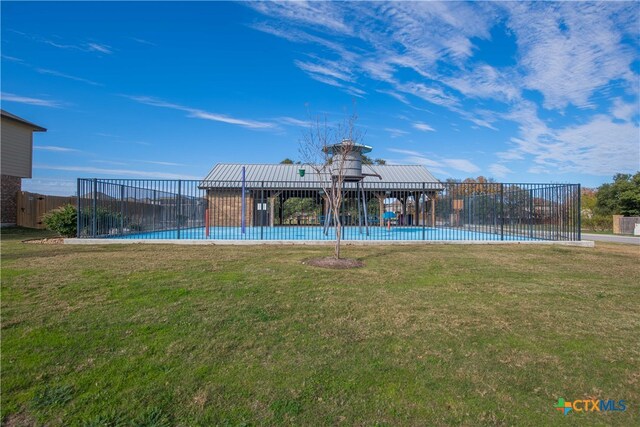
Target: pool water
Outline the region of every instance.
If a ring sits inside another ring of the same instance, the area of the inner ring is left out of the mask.
[[[330,227],[326,235],[322,226],[279,226],[271,227],[265,226],[263,227],[246,227],[243,234],[241,227],[210,227],[208,238],[203,227],[138,233],[115,236],[110,238],[125,239],[177,239],[240,240],[335,240],[335,234],[334,228]],[[419,227],[393,227],[389,229],[377,226],[368,228],[368,235],[365,227],[351,226],[344,226],[342,236],[342,240],[394,240],[398,241],[415,240],[535,240],[531,237],[520,235],[507,235],[462,229]]]

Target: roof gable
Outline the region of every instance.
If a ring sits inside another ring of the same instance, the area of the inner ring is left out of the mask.
[[[26,120],[20,117],[6,111],[2,109],[0,109],[1,116],[2,118],[6,118],[27,126],[32,128],[33,131],[38,132],[46,132],[47,129],[44,128]]]

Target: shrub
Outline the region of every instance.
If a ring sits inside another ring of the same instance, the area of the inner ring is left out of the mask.
[[[590,231],[608,231],[612,230],[612,216],[608,215],[595,215],[590,218],[584,218],[583,216],[582,223],[584,228]]]
[[[98,236],[107,235],[114,229],[118,229],[122,224],[122,215],[118,212],[102,207],[97,207],[95,211],[95,217],[96,233]],[[94,216],[94,211],[89,208],[83,209],[80,213],[81,217],[81,224],[83,224],[82,234],[84,235],[91,236]],[[125,224],[127,219],[125,217]]]
[[[48,212],[43,218],[43,223],[46,225],[47,229],[54,231],[65,237],[75,237],[77,234],[77,211],[76,207],[70,204],[66,205]]]

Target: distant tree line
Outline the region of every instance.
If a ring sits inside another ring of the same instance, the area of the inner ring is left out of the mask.
[[[636,216],[640,216],[640,172],[636,172],[634,175],[617,173],[613,178],[613,182],[603,184],[596,189],[584,188],[581,195],[582,201],[582,223],[584,228],[595,231],[603,231],[612,229],[612,215]]]

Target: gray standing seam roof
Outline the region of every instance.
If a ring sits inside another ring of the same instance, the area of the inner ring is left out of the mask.
[[[255,185],[264,182],[266,186],[271,188],[292,187],[312,187],[316,184],[328,181],[328,175],[320,176],[309,165],[291,164],[244,164],[218,163],[202,181],[201,188],[211,188],[238,187],[242,179],[242,167],[245,166],[245,180]],[[442,190],[443,186],[425,167],[418,165],[363,165],[363,174],[376,173],[381,176],[382,180],[374,176],[367,176],[363,178],[366,188],[376,187],[376,183],[385,188],[402,188],[402,184],[410,184],[409,188],[416,188],[417,184],[426,184],[425,189],[436,190]],[[305,169],[304,178],[299,175],[299,169]]]

